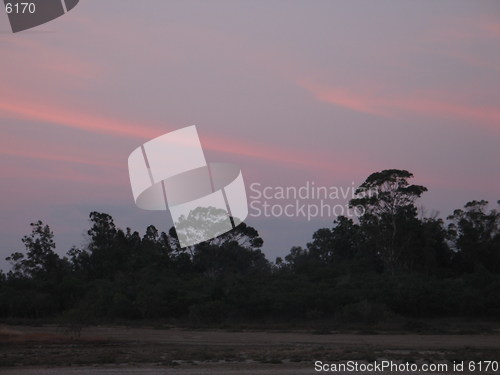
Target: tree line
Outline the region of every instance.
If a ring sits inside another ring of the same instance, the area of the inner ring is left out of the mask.
[[[180,248],[174,227],[167,234],[150,225],[142,237],[137,231],[118,229],[111,216],[105,213],[91,212],[87,246],[71,248],[63,258],[55,252],[54,233],[41,220],[32,224],[32,233],[22,238],[26,251],[7,257],[13,267],[6,273],[0,270],[0,318],[67,318],[85,321],[128,319],[163,319],[175,322],[214,325],[232,322],[332,319],[336,321],[372,323],[395,317],[446,317],[453,316],[500,317],[500,213],[483,200],[469,202],[461,209],[455,210],[445,221],[436,217],[419,217],[415,201],[428,189],[408,182],[413,176],[409,171],[392,169],[371,174],[357,190],[358,196],[349,202],[352,207],[361,207],[364,214],[356,222],[346,217],[338,217],[331,228],[318,228],[305,248],[293,247],[285,257],[270,262],[261,251],[263,241],[256,230],[244,223],[217,238],[186,248]]]

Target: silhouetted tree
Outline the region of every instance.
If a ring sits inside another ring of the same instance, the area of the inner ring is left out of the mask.
[[[117,228],[110,214],[91,212],[88,243],[80,248],[73,247],[68,253],[69,259],[59,257],[55,252],[54,234],[42,221],[32,224],[32,233],[22,239],[27,251],[14,254],[7,258],[14,268],[6,275],[0,271],[0,317],[54,317],[62,314],[80,324],[91,319],[174,319],[195,324],[220,324],[229,319],[312,319],[335,318],[336,322],[374,323],[395,313],[406,316],[499,315],[500,311],[500,213],[496,210],[487,211],[487,201],[472,201],[452,214],[448,226],[439,218],[417,218],[414,202],[427,189],[407,183],[412,173],[398,170],[387,170],[370,175],[357,191],[361,194],[349,203],[365,210],[358,224],[346,217],[339,217],[331,228],[317,229],[306,247],[293,247],[284,259],[278,258],[272,267],[261,250],[263,241],[256,229],[243,223],[218,237],[181,249],[174,227],[167,234],[152,226],[147,227],[143,236],[129,228]],[[197,211],[190,231],[199,230],[200,214],[210,218],[210,211]],[[215,216],[228,218],[226,213],[218,212]]]
[[[44,225],[42,221],[38,221],[35,223],[31,223],[32,233],[28,236],[24,236],[22,241],[26,249],[26,255],[18,252],[14,253],[6,259],[12,263],[14,274],[34,278],[44,278],[56,272],[57,268],[61,266],[59,257],[54,251],[55,247],[54,236],[48,225]]]
[[[448,228],[449,234],[454,244],[455,249],[457,252],[457,260],[461,268],[469,272],[473,271],[477,267],[484,268],[492,272],[500,273],[500,212],[494,209],[489,212],[485,212],[489,203],[485,200],[468,202],[463,209],[457,209],[448,218],[451,222]]]
[[[367,237],[367,241],[384,262],[389,272],[394,273],[396,269],[404,265],[405,260],[401,257],[407,247],[411,245],[411,237],[408,232],[418,225],[417,210],[414,204],[415,200],[420,197],[423,192],[427,191],[426,187],[419,185],[410,185],[408,181],[414,175],[405,170],[390,169],[371,174],[355,192],[359,197],[353,199],[348,203],[352,207],[362,208],[364,212],[360,219],[360,224]]]
[[[334,223],[333,229],[324,228],[317,230],[313,235],[313,241],[307,244],[307,248],[311,255],[317,258],[324,263],[330,263],[347,259],[352,258],[356,255],[360,256],[359,252],[360,240],[359,226],[354,224],[352,220],[341,215]]]

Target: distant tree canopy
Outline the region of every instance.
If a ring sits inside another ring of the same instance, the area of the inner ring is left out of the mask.
[[[129,228],[117,228],[112,217],[106,213],[92,212],[89,217],[88,242],[84,247],[72,247],[63,258],[55,252],[54,234],[41,220],[32,224],[32,233],[21,240],[27,251],[7,257],[13,268],[6,274],[0,271],[0,317],[78,317],[83,320],[102,319],[168,319],[199,324],[218,324],[228,321],[246,321],[264,319],[329,318],[345,321],[373,322],[397,314],[404,316],[500,316],[500,213],[494,209],[488,211],[488,201],[471,201],[448,217],[446,222],[436,218],[418,218],[415,202],[427,189],[423,186],[410,184],[411,172],[392,169],[371,174],[357,190],[358,195],[349,202],[352,207],[359,207],[364,214],[357,220],[341,216],[336,219],[332,228],[318,228],[305,248],[294,246],[284,258],[271,264],[262,252],[263,241],[256,229],[242,223],[233,230],[215,238],[187,248],[181,248],[174,227],[167,234],[152,226],[147,227],[143,236]]]
[[[408,266],[413,252],[419,251],[410,247],[417,247],[421,250],[422,244],[416,243],[420,224],[416,218],[417,214],[417,209],[414,203],[427,189],[423,186],[409,184],[408,180],[414,175],[404,170],[391,169],[371,174],[366,180],[356,191],[362,197],[353,199],[349,203],[351,207],[357,206],[363,208],[364,213],[360,219],[360,224],[366,237],[366,242],[380,258],[390,272],[394,273],[398,266]]]
[[[26,255],[22,253],[15,253],[5,259],[12,262],[14,274],[24,277],[37,278],[52,275],[57,269],[60,264],[60,260],[58,256],[54,251],[55,247],[54,236],[48,225],[44,225],[41,220],[31,224],[32,230],[31,235],[23,237],[22,241],[26,248]]]
[[[486,212],[488,204],[486,200],[468,202],[463,209],[455,210],[453,214],[448,217],[451,222],[448,227],[449,238],[452,240],[452,247],[456,254],[464,271],[472,271],[477,267],[486,269],[491,272],[499,272],[500,268],[500,212],[493,210]],[[500,204],[500,200],[496,203]]]

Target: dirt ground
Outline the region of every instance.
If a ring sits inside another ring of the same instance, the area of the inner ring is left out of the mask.
[[[387,360],[415,363],[451,363],[455,361],[500,360],[500,332],[496,331],[485,334],[454,335],[380,334],[349,334],[345,333],[315,334],[307,332],[267,332],[243,331],[166,329],[121,327],[86,327],[82,331],[55,326],[32,327],[24,326],[1,326],[0,331],[0,373],[12,375],[72,375],[95,374],[99,375],[172,374],[194,375],[211,374],[235,375],[240,374],[271,374],[282,375],[314,374],[314,362],[318,360],[326,363],[349,361],[369,362]]]
[[[210,374],[233,375],[296,375],[311,374],[315,372],[310,368],[301,368],[297,366],[292,367],[273,365],[275,366],[263,365],[258,365],[263,368],[255,368],[255,366],[246,368],[231,366],[217,365],[219,366],[212,366],[202,369],[185,368],[185,369],[163,369],[151,367],[142,367],[133,369],[129,368],[114,368],[110,367],[102,368],[92,367],[72,368],[30,369],[14,369],[4,370],[10,375],[87,375],[91,374],[102,375],[164,375],[168,374],[187,375],[205,375]]]

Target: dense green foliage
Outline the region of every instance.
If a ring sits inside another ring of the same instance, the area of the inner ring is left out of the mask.
[[[128,228],[124,231],[116,227],[111,216],[96,212],[91,213],[88,245],[83,248],[73,248],[62,258],[56,253],[52,230],[40,221],[32,225],[32,233],[22,239],[27,253],[14,253],[8,258],[13,268],[6,274],[0,271],[0,317],[33,318],[65,316],[85,321],[96,319],[169,319],[204,324],[218,324],[229,321],[333,318],[348,322],[373,322],[399,315],[412,317],[467,316],[500,317],[500,212],[488,210],[486,201],[472,201],[449,216],[446,224],[440,219],[418,217],[414,202],[427,188],[409,184],[411,173],[399,170],[387,170],[372,174],[358,190],[359,196],[349,204],[364,208],[358,224],[345,217],[339,217],[331,228],[317,229],[306,248],[294,247],[284,259],[278,258],[275,263],[269,262],[260,250],[263,242],[256,230],[242,223],[236,229],[217,238],[192,247],[180,249],[174,229],[166,234],[149,225],[144,236]]]

